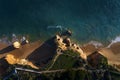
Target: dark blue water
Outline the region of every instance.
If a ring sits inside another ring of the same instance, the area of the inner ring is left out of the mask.
[[[60,25],[64,27],[64,28],[68,28],[72,30],[73,32],[73,38],[81,42],[86,42],[91,40],[95,40],[103,42],[107,42],[115,37],[120,35],[120,0],[0,0],[0,36],[4,35],[2,34],[8,35],[12,34],[12,33],[24,35],[26,34],[31,36],[32,38],[37,39],[38,39],[51,36],[58,31],[60,30],[58,29],[47,29],[48,26],[55,26]]]

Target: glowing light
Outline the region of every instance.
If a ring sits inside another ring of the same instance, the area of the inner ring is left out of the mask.
[[[13,46],[16,48],[20,48],[21,44],[17,41],[13,43]]]
[[[29,43],[28,39],[27,41],[26,39],[26,43]]]

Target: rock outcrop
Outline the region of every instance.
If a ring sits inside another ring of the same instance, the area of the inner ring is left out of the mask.
[[[56,35],[53,37],[49,39],[44,42],[37,41],[35,42],[22,45],[18,44],[18,42],[14,43],[16,44],[14,45],[13,46],[14,49],[8,48],[10,49],[9,51],[4,53],[5,55],[4,54],[6,61],[10,64],[15,64],[24,65],[28,65],[32,67],[33,68],[38,69],[42,67],[48,63],[50,59],[51,60],[54,56],[55,54],[61,51],[61,52],[67,50],[72,50],[79,53],[81,58],[86,59],[86,55],[83,52],[79,45],[77,45],[72,42],[71,41],[69,37],[71,36],[71,32],[70,31],[66,31],[65,33],[60,35]],[[15,45],[17,45],[17,48],[14,48]]]
[[[87,60],[89,65],[94,69],[94,68],[97,69],[95,68],[99,69],[102,68],[100,69],[105,68],[106,68],[108,64],[107,58],[97,51],[96,51],[91,54],[87,56]]]

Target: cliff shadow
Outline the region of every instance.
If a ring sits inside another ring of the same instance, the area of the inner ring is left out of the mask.
[[[57,46],[55,43],[54,38],[54,37],[46,41],[38,48],[31,53],[27,58],[27,59],[37,66],[41,67],[41,66],[45,64],[50,60],[52,59],[55,54]]]

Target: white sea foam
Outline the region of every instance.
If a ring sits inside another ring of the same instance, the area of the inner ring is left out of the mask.
[[[21,39],[21,42],[26,40],[26,37],[24,35]]]
[[[0,38],[0,42],[3,43],[10,45],[15,42],[18,41],[23,42],[21,41],[27,40],[25,36],[22,36],[22,38],[17,38],[19,37],[15,34],[12,34],[12,35],[8,37],[9,36],[5,36]],[[9,37],[12,38],[10,41]]]
[[[8,39],[8,38],[9,37],[5,36],[1,38],[0,41],[2,43],[4,43],[10,45],[11,43]]]
[[[59,25],[55,26],[48,26],[47,29],[60,29],[62,31],[63,30],[63,26]]]
[[[101,46],[103,46],[103,44],[97,41],[91,41],[87,44],[92,44],[93,45],[97,48]]]
[[[13,32],[12,37],[16,37],[16,33],[15,35]]]
[[[113,40],[111,40],[111,43],[106,47],[108,48],[112,46],[110,45],[113,45],[115,43],[120,42],[120,36],[118,36]]]

